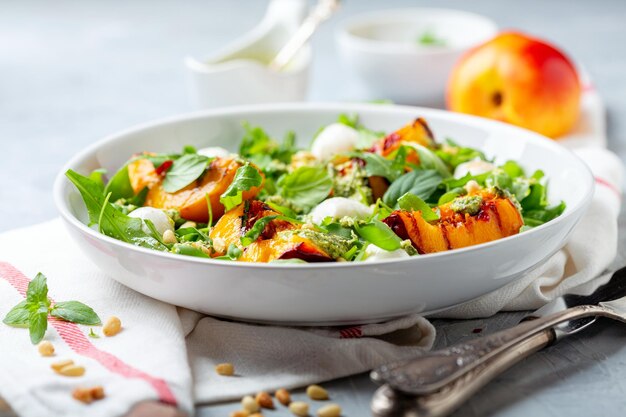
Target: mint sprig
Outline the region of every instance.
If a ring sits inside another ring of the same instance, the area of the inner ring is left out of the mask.
[[[47,329],[47,320],[49,315],[71,322],[79,324],[92,325],[100,325],[101,321],[97,314],[89,306],[77,301],[73,301],[57,302],[53,306],[48,296],[47,278],[42,273],[38,273],[36,277],[29,283],[28,287],[26,300],[21,301],[8,312],[2,322],[13,327],[28,327],[30,335],[31,342],[35,344],[39,343],[43,338]]]

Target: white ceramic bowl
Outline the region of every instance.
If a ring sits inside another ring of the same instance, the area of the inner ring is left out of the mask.
[[[454,65],[465,51],[493,37],[497,32],[497,25],[488,18],[472,13],[456,10],[421,8],[411,8],[395,10],[385,10],[366,13],[346,20],[340,27],[336,35],[341,56],[358,77],[373,99],[388,99],[402,104],[443,105],[445,89],[448,77]],[[445,41],[445,46],[424,46],[417,41],[426,31]]]
[[[545,260],[563,246],[566,238],[585,211],[593,190],[592,176],[585,164],[561,146],[532,132],[494,121],[441,111],[410,107],[357,104],[307,104],[302,103],[242,107],[193,113],[143,125],[108,137],[85,150],[71,160],[57,177],[54,189],[55,201],[69,232],[88,258],[113,278],[127,286],[157,299],[213,315],[253,321],[298,324],[346,324],[378,321],[414,312],[435,311],[464,302],[494,290],[516,279]],[[242,133],[241,121],[245,120],[265,128],[270,134],[281,136],[288,130],[295,130],[301,145],[307,145],[319,127],[334,121],[341,112],[357,113],[365,125],[377,130],[393,131],[418,116],[426,117],[437,138],[451,137],[462,144],[480,148],[499,161],[517,159],[529,170],[542,168],[550,179],[550,197],[553,201],[566,200],[567,208],[563,215],[551,222],[521,234],[485,244],[447,252],[418,256],[403,260],[392,260],[369,263],[333,263],[302,265],[238,263],[204,259],[164,253],[133,246],[100,234],[86,226],[87,215],[79,193],[63,174],[68,167],[84,174],[101,167],[111,172],[119,168],[131,154],[147,150],[158,152],[176,151],[186,144],[197,146],[223,146],[235,151]]]

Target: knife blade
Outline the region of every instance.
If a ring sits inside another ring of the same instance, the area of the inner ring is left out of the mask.
[[[597,305],[603,301],[614,300],[626,296],[626,268],[622,268],[614,273],[608,282],[589,295],[566,295],[555,300],[533,313],[516,327],[465,343],[437,351],[430,352],[412,360],[389,364],[372,371],[371,377],[375,382],[388,385],[392,388],[408,394],[419,395],[429,394],[439,390],[457,378],[479,365],[485,360],[496,355],[504,349],[527,336],[537,326],[532,322],[546,324],[554,317],[561,315],[576,306],[581,306],[581,313],[585,310],[582,306]],[[582,318],[556,321],[549,326],[553,334],[553,341],[584,329],[595,320],[594,314],[583,314]]]

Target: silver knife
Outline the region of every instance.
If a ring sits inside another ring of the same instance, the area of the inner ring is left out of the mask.
[[[385,384],[376,394],[371,405],[377,415],[403,415],[396,410],[393,414],[386,414],[385,410],[411,406],[412,415],[446,415],[433,412],[433,407],[441,411],[448,409],[451,403],[462,401],[485,384],[496,375],[530,354],[567,336],[578,332],[592,324],[599,315],[626,322],[626,268],[622,268],[613,274],[609,282],[588,296],[568,295],[555,300],[533,313],[517,326],[485,337],[437,351],[431,352],[412,360],[387,365],[373,371],[371,376],[374,381]],[[428,413],[416,413],[416,404],[421,404],[420,409],[430,408]]]

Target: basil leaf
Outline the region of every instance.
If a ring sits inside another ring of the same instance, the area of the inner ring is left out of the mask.
[[[3,320],[5,324],[16,327],[29,327],[29,322],[30,310],[28,307],[27,301],[24,300],[15,306],[8,312]]]
[[[255,187],[261,187],[263,180],[263,178],[257,169],[248,163],[238,168],[232,182],[226,190],[220,197],[220,201],[225,207],[226,212],[242,203],[243,199],[243,192],[248,191]]]
[[[295,206],[304,210],[308,210],[326,198],[332,190],[333,182],[327,171],[324,167],[311,167],[305,166],[299,168],[293,172],[285,175],[280,178],[277,184],[278,188],[278,193],[285,199]]]
[[[442,180],[442,176],[433,170],[413,170],[403,175],[391,184],[383,197],[383,202],[389,206],[395,207],[398,199],[406,193],[410,193],[415,195],[423,200],[427,200],[435,191]]]
[[[392,182],[402,175],[404,171],[404,164],[400,167],[391,160],[389,160],[377,154],[369,152],[354,153],[353,156],[365,161],[365,170],[368,176],[379,176],[387,179]]]
[[[463,189],[457,189],[459,188],[452,190],[443,194],[439,199],[437,205],[442,205],[454,200],[456,198],[460,196],[465,190]],[[457,191],[454,190],[459,190]]]
[[[101,325],[101,320],[91,307],[77,301],[57,302],[50,313],[53,316],[74,323],[86,325]]]
[[[111,203],[105,203],[105,197],[94,181],[71,170],[67,170],[66,175],[68,178],[78,189],[85,203],[89,216],[91,224],[97,224],[100,218],[100,227],[103,234],[125,242],[134,244],[140,246],[164,251],[168,249],[153,238],[142,230],[142,220],[138,218],[131,218],[115,208]]]
[[[114,202],[120,199],[125,198],[132,198],[134,195],[134,191],[131,185],[128,170],[128,163],[121,168],[117,171],[107,184],[104,190],[104,195],[111,193],[111,201]]]
[[[169,193],[174,193],[184,188],[199,178],[203,173],[212,159],[202,155],[187,153],[174,161],[171,167],[167,172],[162,184],[163,190]]]
[[[30,312],[29,319],[29,331],[30,337],[32,344],[38,344],[43,338],[47,329],[47,325],[48,307],[45,305],[40,305],[38,309]]]
[[[376,219],[374,219],[367,224],[361,225],[355,224],[355,229],[360,236],[367,241],[387,251],[393,251],[400,248],[402,240],[384,223]]]
[[[263,232],[266,226],[273,220],[278,218],[278,215],[271,215],[262,218],[256,221],[252,227],[241,237],[241,243],[244,247],[248,246],[252,243],[258,239],[258,238]]]
[[[440,220],[439,214],[431,209],[431,207],[421,199],[415,195],[410,193],[406,193],[398,200],[398,204],[400,209],[408,211],[420,211],[423,219],[428,222]]]
[[[432,151],[426,147],[416,143],[411,143],[410,146],[416,149],[419,156],[420,162],[420,167],[424,169],[432,169],[436,171],[440,174],[442,178],[448,178],[452,176],[448,168],[444,162]]]
[[[49,305],[49,301],[47,296],[48,292],[47,281],[46,277],[42,273],[38,273],[34,279],[29,282],[26,295],[26,299],[29,304],[37,304],[41,302],[46,303],[44,304]]]

